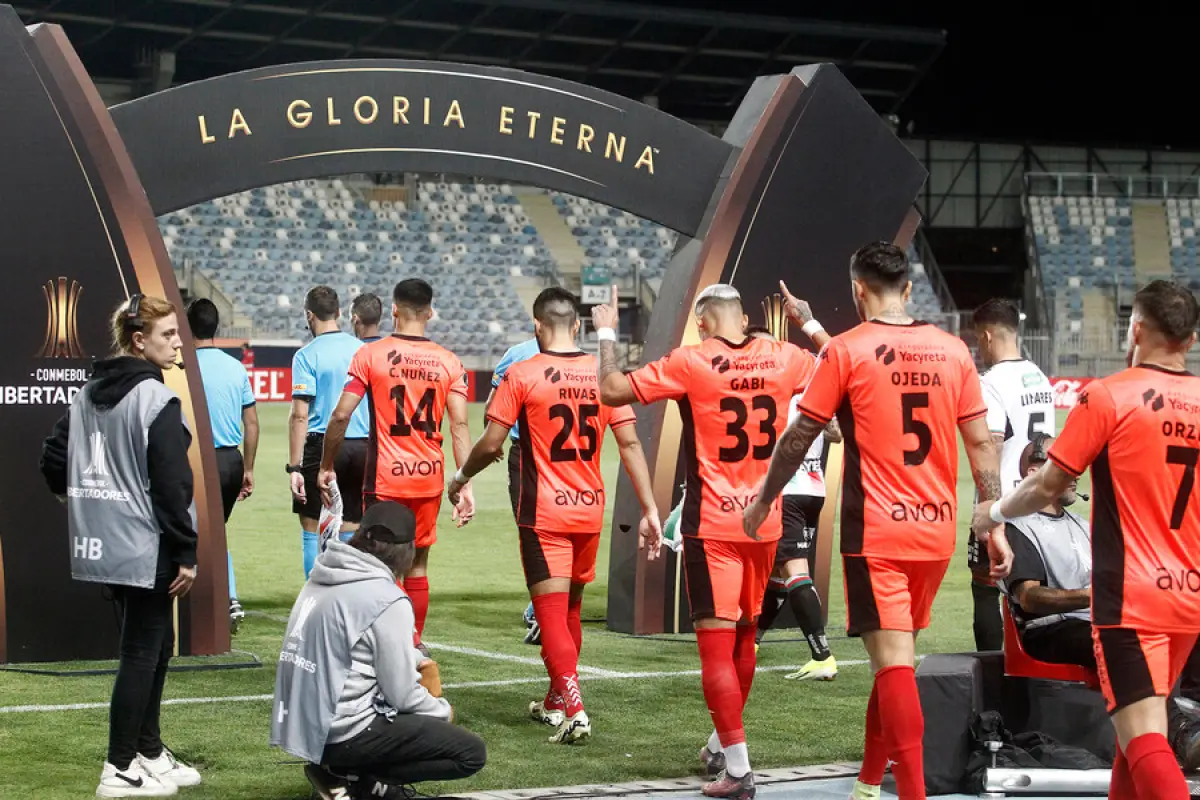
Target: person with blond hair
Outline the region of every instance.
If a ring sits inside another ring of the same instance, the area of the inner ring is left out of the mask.
[[[96,793],[100,797],[164,797],[201,782],[200,772],[177,760],[161,741],[159,719],[164,683],[174,646],[173,601],[189,592],[197,573],[193,478],[187,455],[192,437],[183,416],[180,398],[164,384],[164,370],[175,367],[181,345],[178,310],[166,300],[135,293],[115,311],[112,319],[113,357],[95,362],[90,379],[44,443],[40,467],[51,491],[64,500],[67,509],[72,575],[77,580],[107,585],[118,606],[121,624],[118,668],[110,706],[108,755]]]

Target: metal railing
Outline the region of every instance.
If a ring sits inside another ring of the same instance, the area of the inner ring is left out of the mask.
[[[1122,175],[1104,173],[1044,172],[1029,172],[1024,175],[1026,193],[1043,196],[1076,196],[1160,199],[1174,197],[1200,197],[1200,176]]]

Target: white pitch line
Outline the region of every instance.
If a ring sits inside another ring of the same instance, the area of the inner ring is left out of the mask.
[[[440,644],[425,640],[424,644],[434,650],[442,650],[463,655],[540,667],[544,666],[541,658],[513,655],[509,654],[466,647]],[[624,673],[581,665],[576,668],[580,674],[608,677],[616,677]],[[249,611],[247,615],[287,624],[288,618],[263,612]]]
[[[619,672],[600,670],[598,674],[580,675],[580,681],[599,681],[633,679],[653,679],[698,676],[702,673],[699,669],[673,671]],[[51,705],[25,705],[0,707],[0,713],[41,713],[109,709],[109,702],[83,703]],[[251,702],[265,702],[273,700],[272,694],[185,698],[173,698],[162,701],[163,706]],[[473,689],[522,685],[545,684],[546,676],[443,684],[444,689]],[[798,670],[800,665],[777,665],[766,667],[759,667],[756,672],[777,672]],[[838,666],[859,666],[867,664],[867,660],[843,660]]]

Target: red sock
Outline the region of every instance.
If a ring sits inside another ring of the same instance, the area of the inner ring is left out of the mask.
[[[1186,800],[1190,796],[1187,783],[1165,736],[1156,733],[1139,736],[1130,741],[1124,752],[1139,800]]]
[[[878,689],[873,685],[866,713],[866,730],[864,754],[858,780],[862,783],[875,786],[881,785],[887,765],[887,750],[883,737],[879,710]]]
[[[1138,794],[1129,769],[1129,765],[1118,745],[1115,759],[1112,767],[1110,785],[1108,796],[1111,800],[1137,800]]]
[[[756,665],[755,635],[757,630],[755,625],[746,625],[737,627],[733,658],[741,690],[743,709],[749,696],[754,678]]]
[[[542,657],[551,681],[551,690],[563,699],[567,716],[573,716],[584,709],[576,675],[578,656],[567,622],[568,596],[567,592],[557,592],[532,597],[536,616],[541,630],[541,649]]]
[[[725,747],[746,742],[742,717],[743,697],[734,658],[737,633],[734,628],[708,628],[696,630],[701,666],[701,676],[703,693],[721,745]]]
[[[405,579],[401,585],[412,601],[415,620],[415,628],[416,634],[415,643],[419,643],[423,634],[429,606],[429,582],[427,576],[413,576]]]
[[[913,666],[893,666],[879,670],[874,681],[878,691],[879,713],[883,738],[888,756],[893,762],[893,774],[896,778],[898,795],[905,800],[925,800],[923,769],[923,715]]]
[[[569,601],[567,609],[567,623],[571,636],[574,641],[577,655],[582,652],[582,645],[581,608],[582,602],[582,597]]]

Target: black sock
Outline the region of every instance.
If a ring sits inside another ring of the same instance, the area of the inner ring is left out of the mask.
[[[994,585],[990,586],[973,580],[971,586],[974,605],[974,623],[973,627],[977,651],[981,652],[1002,650],[1004,636],[1003,621],[1000,609],[1000,589]]]
[[[765,634],[770,628],[778,616],[787,597],[787,593],[772,582],[765,593],[757,624],[756,642],[760,642]]]
[[[810,577],[796,577],[789,582],[788,601],[809,645],[814,660],[822,661],[828,659],[831,654],[825,634],[821,602]]]

